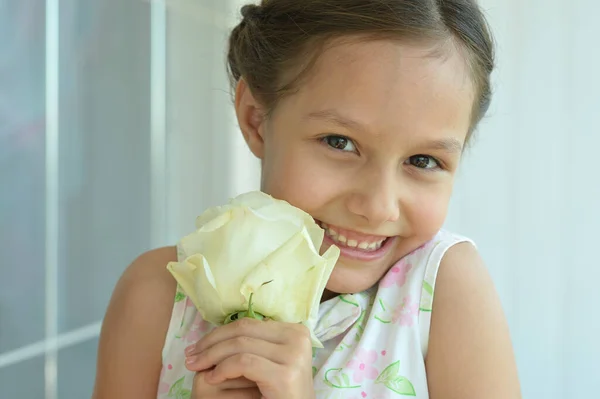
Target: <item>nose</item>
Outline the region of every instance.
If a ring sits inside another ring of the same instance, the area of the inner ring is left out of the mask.
[[[361,179],[360,183],[348,197],[347,204],[349,211],[365,219],[372,226],[379,226],[387,222],[395,222],[399,220],[400,216],[400,204],[399,195],[397,187],[397,177],[393,171],[382,171],[380,170]]]

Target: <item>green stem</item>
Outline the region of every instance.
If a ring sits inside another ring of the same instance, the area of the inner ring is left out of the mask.
[[[250,294],[248,309],[245,311],[236,312],[231,314],[225,319],[224,324],[228,324],[240,319],[246,317],[258,320],[262,320],[265,318],[264,315],[254,311],[253,306],[252,300],[253,296],[253,293]]]
[[[247,316],[248,317],[256,319],[257,318],[255,313],[253,309],[252,303],[253,293],[251,293],[249,299],[248,311]]]

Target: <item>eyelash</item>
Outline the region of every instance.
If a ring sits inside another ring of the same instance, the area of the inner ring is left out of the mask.
[[[410,157],[405,161],[408,165],[424,171],[429,172],[443,169],[443,165],[441,161],[438,159],[432,156],[424,154],[418,154]],[[410,163],[411,159],[417,158],[418,157],[424,157],[435,162],[436,166],[431,168],[423,168],[413,165]]]
[[[342,152],[357,153],[356,145],[353,140],[347,137],[340,135],[328,135],[322,138],[321,137],[321,142],[326,145],[330,148],[336,151]],[[350,144],[354,147],[353,151],[344,150],[344,149],[337,148],[328,141],[332,139],[339,139],[344,140],[348,143],[345,144]]]
[[[405,162],[408,165],[425,172],[429,172],[444,169],[443,164],[440,160],[435,157],[429,155],[423,154],[417,154],[408,158]],[[321,142],[326,145],[330,148],[335,151],[342,152],[346,152],[357,153],[356,149],[356,145],[353,140],[345,136],[339,135],[328,135],[321,138]],[[411,164],[411,160],[418,157],[425,157],[434,162],[435,162],[436,166],[431,168],[424,168],[416,166]],[[339,139],[348,141],[346,144],[350,144],[354,147],[354,151],[350,151],[341,149],[334,146],[328,141],[332,139]]]

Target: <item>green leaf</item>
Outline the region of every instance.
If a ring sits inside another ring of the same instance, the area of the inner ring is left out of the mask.
[[[191,399],[191,391],[186,389],[181,389],[178,394],[177,399]]]
[[[376,383],[381,383],[386,384],[387,382],[395,380],[398,376],[399,371],[400,367],[400,361],[396,361],[384,369],[377,378],[375,382]]]
[[[312,373],[313,379],[317,373],[317,369],[314,365],[312,368]]]
[[[177,399],[179,399],[179,392],[182,390],[185,377],[182,377],[173,384],[170,389],[168,393],[168,397],[174,397]]]
[[[416,396],[416,393],[414,387],[411,382],[407,379],[403,377],[398,377],[391,381],[386,382],[385,385],[387,388],[401,395],[410,396]]]
[[[175,303],[180,302],[186,298],[186,295],[182,292],[178,291],[176,294],[175,299]]]

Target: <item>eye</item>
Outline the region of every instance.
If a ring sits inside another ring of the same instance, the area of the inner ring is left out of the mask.
[[[334,149],[341,151],[348,152],[357,152],[356,147],[353,141],[347,137],[335,135],[330,135],[323,138],[323,142]]]
[[[440,168],[440,163],[436,159],[431,156],[421,154],[415,155],[410,157],[407,161],[410,165],[420,169],[426,169],[428,170]]]

